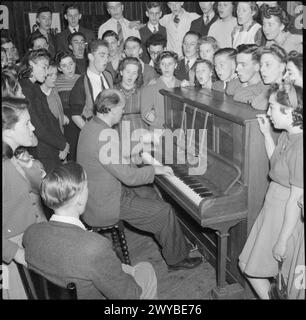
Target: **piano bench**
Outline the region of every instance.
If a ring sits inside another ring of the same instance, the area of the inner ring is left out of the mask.
[[[114,224],[109,226],[93,227],[87,225],[87,224],[82,221],[88,230],[93,230],[91,231],[96,232],[104,236],[105,233],[110,233],[113,245],[113,248],[121,262],[128,265],[131,265],[127,243],[125,234],[124,229],[124,225],[122,220],[119,220],[118,222]]]

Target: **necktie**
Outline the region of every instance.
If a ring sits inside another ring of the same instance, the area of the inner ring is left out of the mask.
[[[185,67],[186,67],[186,72],[188,73],[190,68],[190,64],[189,66],[190,61],[188,59]]]
[[[207,25],[209,21],[209,17],[206,15],[204,15],[204,24]]]
[[[153,34],[156,34],[157,33],[157,29],[158,28],[154,27],[153,32]]]
[[[77,32],[76,28],[73,28],[73,32],[76,33]]]
[[[174,20],[173,19],[174,23],[178,24],[180,21],[179,17],[177,16],[179,15],[175,15]]]
[[[123,43],[123,34],[122,27],[119,21],[117,21],[117,32],[119,40],[120,46],[121,47]]]
[[[105,88],[104,84],[103,77],[104,76],[100,75],[101,85],[101,90],[102,92]]]

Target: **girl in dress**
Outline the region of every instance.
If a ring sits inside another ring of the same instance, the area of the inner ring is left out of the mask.
[[[70,146],[69,153],[67,156],[67,160],[71,160],[76,161],[76,154],[78,139],[79,130],[75,123],[72,121],[70,109],[69,100],[70,93],[80,75],[76,74],[76,65],[75,58],[72,53],[61,51],[57,53],[56,58],[57,66],[60,73],[57,78],[56,83],[56,87],[60,97],[62,103],[64,114],[69,120],[69,122],[64,128],[64,135],[66,139]]]
[[[270,90],[269,107],[266,115],[257,115],[260,129],[264,136],[267,154],[270,160],[271,168],[269,174],[271,181],[263,207],[254,224],[239,258],[239,266],[258,295],[262,299],[269,299],[268,293],[270,284],[269,278],[275,276],[278,272],[278,262],[283,261],[282,273],[287,280],[299,231],[302,223],[298,201],[303,193],[303,89],[293,85],[286,88],[279,88],[276,83]],[[271,121],[275,128],[283,130],[275,146],[271,133]]]
[[[259,9],[256,2],[237,2],[237,18],[238,26],[233,29],[232,36],[232,47],[236,49],[239,45],[244,44],[256,44],[260,46],[262,43],[262,28],[260,24],[255,21],[258,15]]]
[[[163,128],[165,120],[164,115],[164,96],[158,92],[162,89],[165,89],[177,87],[181,86],[181,82],[174,76],[174,72],[178,62],[178,58],[177,54],[171,51],[165,51],[160,53],[156,60],[155,67],[156,71],[161,75],[156,81],[156,83],[143,88],[141,99],[141,114],[144,121],[149,124],[150,128]]]
[[[141,129],[147,129],[148,127],[141,117],[141,88],[143,83],[142,70],[141,64],[138,58],[131,57],[127,57],[122,60],[119,64],[118,71],[116,75],[114,87],[120,91],[121,91],[125,98],[126,102],[121,121],[119,124],[120,134],[123,139],[132,138],[132,140],[137,140],[141,136],[144,131]],[[133,148],[133,144],[131,144],[131,155]],[[129,157],[129,154],[125,155]]]
[[[3,298],[8,299],[26,299],[26,295],[18,272],[16,263],[26,265],[22,243],[22,237],[24,232],[31,224],[46,220],[41,207],[39,192],[40,184],[45,173],[40,162],[32,158],[27,151],[19,149],[22,146],[28,147],[37,145],[37,139],[33,132],[35,129],[30,120],[30,116],[27,107],[28,103],[25,99],[9,98],[2,99],[2,131],[3,149],[2,153],[3,179],[3,224],[2,228],[3,240],[3,249],[2,256],[3,268],[7,268],[7,272],[3,272],[3,284],[7,283],[8,287],[3,286]],[[4,279],[6,275],[9,279]]]
[[[277,84],[282,84],[286,68],[287,55],[284,49],[274,44],[269,47],[264,47],[259,49],[260,57],[260,74],[264,84],[269,85],[276,83]],[[266,86],[258,96],[251,101],[251,106],[256,109],[266,110],[268,106],[268,102],[267,93],[270,86]]]

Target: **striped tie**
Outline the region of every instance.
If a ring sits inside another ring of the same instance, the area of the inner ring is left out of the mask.
[[[120,47],[120,49],[123,44],[123,34],[122,27],[119,21],[117,21],[117,32],[119,40]]]

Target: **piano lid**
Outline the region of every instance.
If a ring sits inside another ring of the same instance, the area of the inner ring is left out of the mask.
[[[265,111],[253,109],[250,105],[234,101],[232,97],[218,91],[198,88],[192,87],[187,87],[183,88],[177,87],[178,88],[169,89],[165,90],[165,89],[160,90],[160,94],[173,97],[182,102],[197,107],[198,109],[207,111],[218,116],[229,120],[238,124],[243,125],[248,121],[256,119],[256,115],[259,114],[265,113]]]

